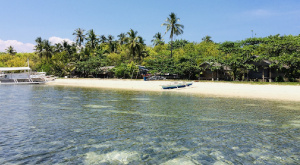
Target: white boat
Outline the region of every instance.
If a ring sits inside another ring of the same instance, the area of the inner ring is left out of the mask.
[[[40,84],[45,83],[47,82],[45,78],[45,72],[32,72],[29,66],[27,67],[0,67],[0,84]]]

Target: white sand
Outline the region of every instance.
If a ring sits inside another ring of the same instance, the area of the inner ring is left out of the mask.
[[[262,85],[240,84],[229,83],[211,82],[194,82],[192,86],[183,88],[175,89],[169,89],[165,90],[160,86],[162,85],[170,83],[170,81],[154,81],[132,80],[108,79],[56,79],[55,81],[46,83],[49,85],[75,86],[80,87],[108,88],[115,89],[133,90],[140,91],[151,91],[170,92],[174,92],[190,94],[196,94],[208,96],[227,97],[251,98],[256,99],[279,100],[286,101],[296,101],[300,102],[300,86],[278,85]]]

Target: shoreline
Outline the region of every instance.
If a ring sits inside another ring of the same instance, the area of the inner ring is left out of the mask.
[[[232,98],[238,98],[261,99],[265,100],[286,101],[293,101],[300,102],[300,86],[278,85],[261,85],[243,84],[239,84],[220,82],[194,82],[192,86],[183,88],[175,89],[162,89],[161,85],[167,84],[173,81],[146,81],[140,80],[118,79],[97,79],[93,78],[77,79],[70,78],[66,79],[56,79],[55,81],[47,82],[46,85],[61,86],[84,87],[96,88],[111,89],[118,89],[138,91],[168,92],[171,92],[196,95],[217,97]]]

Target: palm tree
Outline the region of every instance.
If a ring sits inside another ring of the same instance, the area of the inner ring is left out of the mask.
[[[118,39],[120,45],[123,45],[126,41],[126,34],[125,33],[121,33],[116,37],[119,37],[119,41]]]
[[[154,43],[152,44],[155,46],[162,44],[164,44],[161,33],[160,32],[156,33],[153,37],[154,39],[150,41]]]
[[[72,48],[72,46],[65,40],[63,40],[62,43],[62,50],[66,52],[70,55],[72,55],[73,52],[76,52],[76,50],[73,51]]]
[[[166,26],[166,30],[165,34],[166,33],[169,31],[170,31],[171,45],[171,58],[172,56],[172,45],[174,33],[175,35],[179,35],[183,33],[184,25],[176,23],[180,21],[180,18],[177,18],[175,14],[172,12],[169,16],[165,21],[167,23],[164,23],[160,26]]]
[[[100,43],[102,43],[102,44],[107,42],[107,38],[103,35],[101,35],[100,38]]]
[[[114,36],[110,35],[109,34],[107,39],[109,44],[111,44],[114,39]]]
[[[203,40],[201,41],[208,42],[214,42],[211,40],[211,36],[207,35],[201,39]]]
[[[88,41],[88,45],[93,49],[95,49],[98,43],[99,39],[98,39],[96,34],[95,34],[93,29],[89,30],[86,34],[88,37],[85,39]]]
[[[37,54],[38,54],[41,58],[43,49],[42,38],[41,37],[37,37],[35,41],[37,44],[35,47],[35,50]]]
[[[69,51],[67,50],[71,47],[70,46],[66,40],[63,40],[62,42],[62,46],[64,51]]]
[[[10,46],[6,49],[5,49],[7,53],[11,55],[15,55],[17,53],[12,46]]]
[[[53,51],[51,44],[49,40],[44,40],[42,41],[43,51],[45,55],[47,60],[52,57]]]
[[[62,52],[63,51],[63,47],[61,43],[55,43],[54,48],[54,52]]]
[[[138,44],[139,42],[137,49],[137,53],[139,57],[140,61],[142,56],[143,57],[147,55],[147,51],[144,51],[145,45],[147,45],[143,42],[146,41],[141,37],[139,35]]]
[[[130,54],[131,52],[133,59],[138,53],[138,56],[141,52],[144,46],[144,41],[141,36],[137,36],[137,33],[139,32],[132,30],[134,29],[130,29],[129,33],[128,31],[127,33],[128,37],[128,41],[127,44],[126,44],[130,51]]]
[[[76,29],[74,33],[72,34],[76,36],[76,41],[77,47],[78,45],[80,49],[81,47],[81,45],[84,41],[85,37],[84,32],[86,30],[79,28],[77,29]]]
[[[116,46],[113,40],[114,40],[114,36],[110,35],[109,34],[107,40],[109,45],[110,51],[110,52],[114,52],[115,46]]]

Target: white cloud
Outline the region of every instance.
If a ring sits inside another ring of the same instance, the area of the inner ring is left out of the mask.
[[[5,52],[8,47],[11,46],[18,52],[26,52],[31,53],[29,52],[34,52],[34,46],[36,45],[29,43],[23,43],[19,41],[15,40],[7,40],[5,41],[0,39],[0,52]]]
[[[68,42],[70,44],[75,43],[73,41],[67,38],[62,38],[54,36],[52,37],[50,37],[49,40],[51,43],[52,44],[58,43],[62,43],[64,40]]]
[[[5,48],[6,49],[10,46],[11,46],[19,53],[24,52],[29,53],[34,52],[34,48],[35,44],[29,43],[25,43],[15,40],[7,40],[5,41],[0,39],[0,52],[6,52]],[[62,38],[53,36],[54,37],[50,37],[49,40],[53,46],[56,43],[61,43],[65,40],[66,41],[70,44],[75,43],[71,40],[66,38]]]
[[[266,17],[278,15],[279,14],[272,11],[263,9],[256,9],[258,10],[254,10],[246,12],[248,14],[253,16],[262,17]]]

